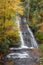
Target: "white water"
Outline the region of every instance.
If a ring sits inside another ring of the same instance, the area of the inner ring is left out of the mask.
[[[21,18],[17,19],[17,22],[19,31],[19,35],[21,39],[21,47],[19,48],[28,48],[27,45],[26,47],[23,39],[22,31],[20,29],[20,25],[21,19],[19,19]]]
[[[30,55],[26,52],[21,53],[17,52],[18,53],[11,53],[7,55],[7,58],[14,58],[12,59],[17,58],[30,58]]]
[[[30,33],[30,37],[31,41],[30,39],[32,47],[30,47],[32,50],[33,46],[34,48],[38,48],[38,46],[34,36],[31,30],[28,25],[29,24],[26,24],[28,31]],[[20,25],[21,19],[20,18],[16,21],[18,21],[18,24],[19,32],[21,40],[21,48],[29,48],[27,45],[26,47],[23,39],[22,31],[20,29]],[[24,17],[24,22],[26,23],[26,19]]]
[[[38,48],[38,46],[34,36],[31,30],[28,25],[29,24],[25,24],[27,25],[28,33],[29,31],[31,39],[31,43],[32,47]],[[26,18],[24,18],[24,22],[26,23]]]
[[[31,40],[32,47],[38,48],[38,46],[34,36],[31,30],[27,24],[27,26],[28,30],[30,34]]]

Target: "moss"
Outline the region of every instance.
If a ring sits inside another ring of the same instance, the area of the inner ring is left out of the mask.
[[[38,33],[38,38],[41,40],[43,40],[43,33],[41,32]]]
[[[43,33],[41,32],[37,32],[35,33],[36,39],[37,40],[39,44],[43,44]]]

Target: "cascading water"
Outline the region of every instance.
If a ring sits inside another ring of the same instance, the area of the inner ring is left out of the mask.
[[[30,35],[31,43],[32,47],[38,48],[38,46],[34,36],[31,30],[28,25],[29,24],[26,24],[28,31]],[[26,23],[26,18],[24,18],[24,22]]]
[[[21,44],[22,45],[18,48],[10,48],[10,50],[18,49],[22,49],[25,48],[26,50],[26,48],[30,49],[34,48],[38,48],[38,46],[33,34],[26,21],[26,18],[25,17],[21,19],[23,20],[22,22],[20,17],[18,17],[16,21],[17,25],[18,25],[19,33]],[[29,34],[24,34],[27,32]],[[23,24],[24,25],[24,29],[23,28]],[[21,25],[22,23],[22,27]],[[21,29],[22,29],[23,29],[22,31]],[[27,39],[27,41],[25,40]],[[27,36],[28,36],[29,37],[27,37]],[[26,36],[26,39],[25,38]],[[29,40],[30,41],[28,41],[28,40]],[[26,41],[26,42],[25,43],[25,41]],[[28,43],[28,46],[27,44]]]
[[[35,40],[34,36],[26,21],[26,18],[23,18],[23,21],[25,24],[24,24],[26,27],[27,28],[28,36],[30,40],[30,42],[28,42],[28,45],[29,45],[29,43],[32,45],[29,47],[27,46],[27,44],[25,45],[25,40],[23,39],[23,35],[24,35],[26,30],[23,31],[24,32],[24,34],[22,34],[22,30],[20,30],[20,26],[21,24],[23,25],[21,22],[22,22],[20,18],[18,19],[18,28],[19,28],[20,39],[21,38],[21,48],[38,48],[38,46],[36,40]],[[21,23],[21,24],[20,23]],[[27,42],[26,43],[27,43]]]
[[[31,30],[27,24],[27,26],[28,30],[30,34],[31,40],[32,47],[38,48],[38,46],[34,36]]]
[[[21,18],[17,19],[18,23],[19,35],[21,39],[21,47],[19,48],[28,48],[28,46],[25,46],[25,43],[23,39],[22,31],[20,29],[20,25],[21,19],[19,19]]]

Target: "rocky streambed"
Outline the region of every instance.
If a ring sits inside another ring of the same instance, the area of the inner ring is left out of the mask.
[[[18,50],[14,51],[14,50],[9,53],[3,57],[2,61],[4,61],[1,63],[4,63],[0,65],[39,65],[39,57],[37,52],[36,51],[38,50],[34,49],[36,50],[32,49],[34,50],[30,49],[25,50],[27,49],[22,49]]]

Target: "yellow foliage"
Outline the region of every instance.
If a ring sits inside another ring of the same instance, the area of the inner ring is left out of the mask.
[[[18,10],[19,12],[19,8],[21,12],[23,10],[23,6],[22,8],[21,5],[19,4],[21,4],[20,0],[6,0],[6,6],[5,4],[6,8],[9,7],[7,8],[12,9],[17,13],[18,12],[19,14]],[[21,14],[21,13],[20,12],[20,14]]]
[[[0,33],[1,31],[0,38],[0,39],[4,38],[6,36],[13,36],[18,37],[18,30],[16,22],[16,13],[21,14],[22,16],[23,12],[23,6],[21,6],[21,4],[20,0],[0,0],[0,31],[1,29]]]
[[[17,8],[18,13],[22,15],[23,15],[23,7],[21,6]]]
[[[5,28],[14,24],[13,23],[12,21],[8,21],[8,19],[5,23],[4,25],[3,23],[3,27],[5,27]]]

